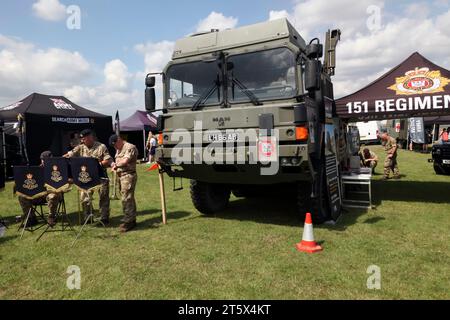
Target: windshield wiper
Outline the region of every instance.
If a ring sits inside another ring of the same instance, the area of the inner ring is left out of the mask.
[[[213,86],[203,93],[199,98],[194,104],[191,109],[193,111],[195,111],[207,101],[217,89],[218,90],[220,95],[220,86],[221,84],[219,79],[217,77],[217,80],[215,80]]]
[[[241,82],[236,78],[233,75],[232,78],[232,82],[238,86],[245,95],[247,95],[247,96],[254,105],[257,106],[263,105],[255,95]]]

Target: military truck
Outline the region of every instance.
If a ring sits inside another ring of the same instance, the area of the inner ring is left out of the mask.
[[[170,176],[190,179],[190,188],[193,204],[202,214],[213,214],[226,208],[232,191],[237,197],[254,194],[259,185],[276,189],[280,185],[287,186],[296,193],[299,213],[312,212],[315,223],[337,218],[340,210],[336,204],[336,196],[330,197],[330,182],[327,178],[325,141],[334,141],[333,132],[339,140],[339,147],[344,150],[340,128],[344,128],[335,116],[333,89],[331,78],[335,69],[335,49],[340,37],[339,29],[326,32],[325,55],[322,63],[324,48],[317,37],[307,43],[285,18],[273,21],[221,31],[217,30],[192,35],[176,42],[172,59],[161,73],[163,85],[163,112],[158,119],[159,145],[156,152],[156,158],[162,170]],[[156,100],[155,96],[156,74],[148,74],[146,78],[145,100],[147,111],[155,111]],[[335,123],[337,129],[326,134],[325,123]],[[217,159],[221,157],[228,161],[206,161],[202,157]],[[333,193],[339,188],[334,178]],[[327,164],[332,167],[337,164],[330,160]],[[270,171],[278,165],[278,170]]]
[[[397,140],[397,144],[403,149],[407,149],[408,139],[408,119],[396,119],[394,120],[387,120],[386,124],[386,128],[389,135]]]

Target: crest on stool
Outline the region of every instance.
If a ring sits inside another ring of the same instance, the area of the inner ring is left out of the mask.
[[[48,158],[44,160],[44,172],[45,186],[49,191],[56,192],[63,192],[67,191],[70,187],[69,180],[69,173],[68,160],[64,158]]]
[[[104,175],[104,170],[100,165],[97,159],[93,158],[70,158],[70,166],[73,179],[73,183],[80,189],[86,191],[99,187],[102,183],[101,179]]]
[[[43,168],[38,166],[15,166],[13,168],[16,194],[32,200],[33,199],[39,198],[47,194],[45,187],[44,179],[44,175]]]

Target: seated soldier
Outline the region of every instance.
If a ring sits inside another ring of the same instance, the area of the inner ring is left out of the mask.
[[[375,169],[379,160],[377,155],[372,151],[371,151],[367,148],[365,148],[359,155],[361,159],[362,165],[364,167],[371,168],[373,173],[374,171],[375,173]]]
[[[19,195],[18,200],[23,212],[22,219],[24,221],[33,205],[37,205],[47,203],[50,212],[48,218],[48,224],[53,227],[56,223],[56,214],[59,202],[61,201],[62,196],[58,193],[49,192],[46,196],[31,200]],[[35,225],[38,223],[34,212],[31,212],[30,216],[27,223],[26,227],[30,227]],[[43,166],[45,159],[52,157],[52,153],[49,151],[45,151],[40,155],[41,162],[41,166]]]

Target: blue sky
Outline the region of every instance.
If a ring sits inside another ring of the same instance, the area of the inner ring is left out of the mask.
[[[445,67],[450,67],[450,15],[448,0],[422,1],[348,0],[282,0],[170,1],[45,0],[1,1],[0,13],[0,106],[12,103],[34,91],[52,94],[64,94],[75,102],[112,115],[118,107],[126,115],[143,105],[143,75],[147,71],[162,68],[170,58],[171,49],[175,40],[197,31],[201,27],[235,27],[264,21],[270,18],[287,17],[306,39],[323,35],[327,28],[338,27],[342,29],[342,41],[338,48],[338,63],[335,81],[337,96],[347,94],[361,87],[404,59],[414,51],[419,51],[435,62]],[[77,5],[81,11],[81,30],[69,30],[66,26],[67,15],[64,11],[69,5]],[[380,25],[375,29],[367,27],[367,20],[371,17],[367,11],[372,5],[380,9]]]

